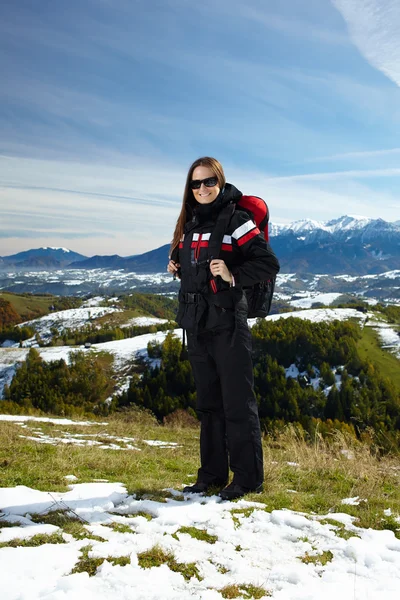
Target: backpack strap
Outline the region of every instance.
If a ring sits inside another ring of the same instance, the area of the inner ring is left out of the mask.
[[[217,218],[215,225],[211,234],[208,246],[208,256],[209,260],[215,259],[219,258],[220,253],[224,236],[228,228],[228,226],[235,210],[236,206],[234,203],[230,203],[221,210]]]

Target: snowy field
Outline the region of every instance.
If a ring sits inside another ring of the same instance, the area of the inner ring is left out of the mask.
[[[320,303],[329,306],[343,294],[339,293],[329,293],[307,292],[300,292],[295,295],[296,299],[289,301],[289,304],[297,308],[302,308],[304,309],[311,308],[312,304],[316,303]]]
[[[166,490],[165,503],[129,496],[121,483],[72,483],[66,493],[40,491],[23,486],[0,488],[0,519],[12,525],[0,529],[0,544],[16,539],[26,540],[36,535],[61,533],[63,543],[42,545],[34,547],[0,547],[1,600],[109,600],[114,597],[123,600],[197,599],[219,600],[223,597],[219,590],[235,584],[244,590],[251,585],[261,588],[272,598],[281,600],[398,600],[400,587],[400,542],[391,530],[377,531],[358,528],[351,517],[343,513],[330,513],[324,517],[284,510],[267,511],[264,504],[242,500],[234,503],[222,501],[218,496],[183,495],[181,490]],[[68,510],[82,521],[88,536],[98,536],[103,540],[89,538],[77,540],[54,525],[34,522],[32,516],[56,510]],[[142,554],[156,547],[174,559],[180,568],[171,570],[167,563],[145,569]],[[81,550],[90,545],[88,557],[101,559],[95,575],[90,577],[86,571],[71,573],[81,559]],[[195,539],[192,535],[197,531],[208,534],[206,539]],[[125,557],[125,566],[114,564],[118,557]],[[191,568],[192,576],[180,572],[186,565]],[[74,475],[66,473],[66,481],[74,481]],[[344,504],[355,500],[343,498]]]
[[[83,327],[94,320],[108,314],[116,312],[121,312],[121,309],[114,307],[89,306],[85,308],[80,308],[70,309],[54,312],[39,318],[19,324],[19,328],[26,325],[31,326],[38,332],[43,339],[51,339],[52,335],[50,330],[53,328],[57,329],[58,333],[62,333],[67,329],[77,329]]]
[[[355,319],[359,321],[361,326],[364,324],[368,316],[368,314],[349,308],[342,309],[340,308],[324,309],[311,309],[270,315],[265,319],[271,321],[275,321],[292,317],[317,323],[320,322],[330,322],[336,320],[345,321],[343,320]],[[253,326],[257,321],[257,319],[249,319],[248,321],[250,326]]]

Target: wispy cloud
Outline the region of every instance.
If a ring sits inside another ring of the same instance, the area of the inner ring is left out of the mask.
[[[398,0],[331,0],[333,4],[341,13],[347,25],[351,39],[361,53],[372,66],[383,73],[400,87],[400,4]]]
[[[338,171],[315,173],[309,173],[298,175],[276,176],[271,177],[272,180],[279,181],[324,181],[350,179],[364,179],[375,178],[400,177],[400,168],[389,168],[385,169],[353,170]]]
[[[392,149],[372,150],[358,151],[342,153],[324,156],[316,157],[312,159],[307,159],[302,162],[306,163],[324,162],[333,161],[337,161],[359,159],[366,159],[383,157],[394,156],[400,155],[400,148],[390,148]]]

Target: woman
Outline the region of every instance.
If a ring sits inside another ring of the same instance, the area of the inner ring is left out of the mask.
[[[184,487],[184,492],[200,493],[216,486],[223,488],[218,495],[227,500],[238,498],[250,492],[261,492],[263,481],[263,461],[260,426],[253,386],[253,369],[251,355],[251,336],[247,323],[247,303],[243,288],[270,278],[280,270],[278,260],[247,212],[235,208],[242,196],[241,192],[226,181],[222,166],[215,158],[205,157],[194,161],[188,172],[181,211],[175,229],[167,272],[181,277],[180,301],[177,322],[187,333],[188,353],[194,376],[197,394],[197,409],[201,422],[200,446],[201,464],[195,485]],[[218,218],[220,223],[223,211],[226,229],[218,257],[212,242]],[[229,466],[233,474],[233,481],[228,486]]]

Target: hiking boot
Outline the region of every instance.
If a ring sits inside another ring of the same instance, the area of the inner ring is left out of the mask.
[[[210,483],[204,482],[199,481],[194,484],[183,488],[183,493],[206,493],[210,488],[215,487],[221,487],[225,486],[226,482],[208,482]]]
[[[227,487],[220,491],[219,496],[224,500],[231,500],[239,498],[249,493],[261,493],[263,490],[263,483],[254,488],[250,488],[244,487],[232,481]]]
[[[185,486],[183,489],[183,493],[203,493],[207,492],[207,491],[210,486],[208,483],[202,482],[200,480],[200,482],[193,483],[195,484],[189,486]]]

